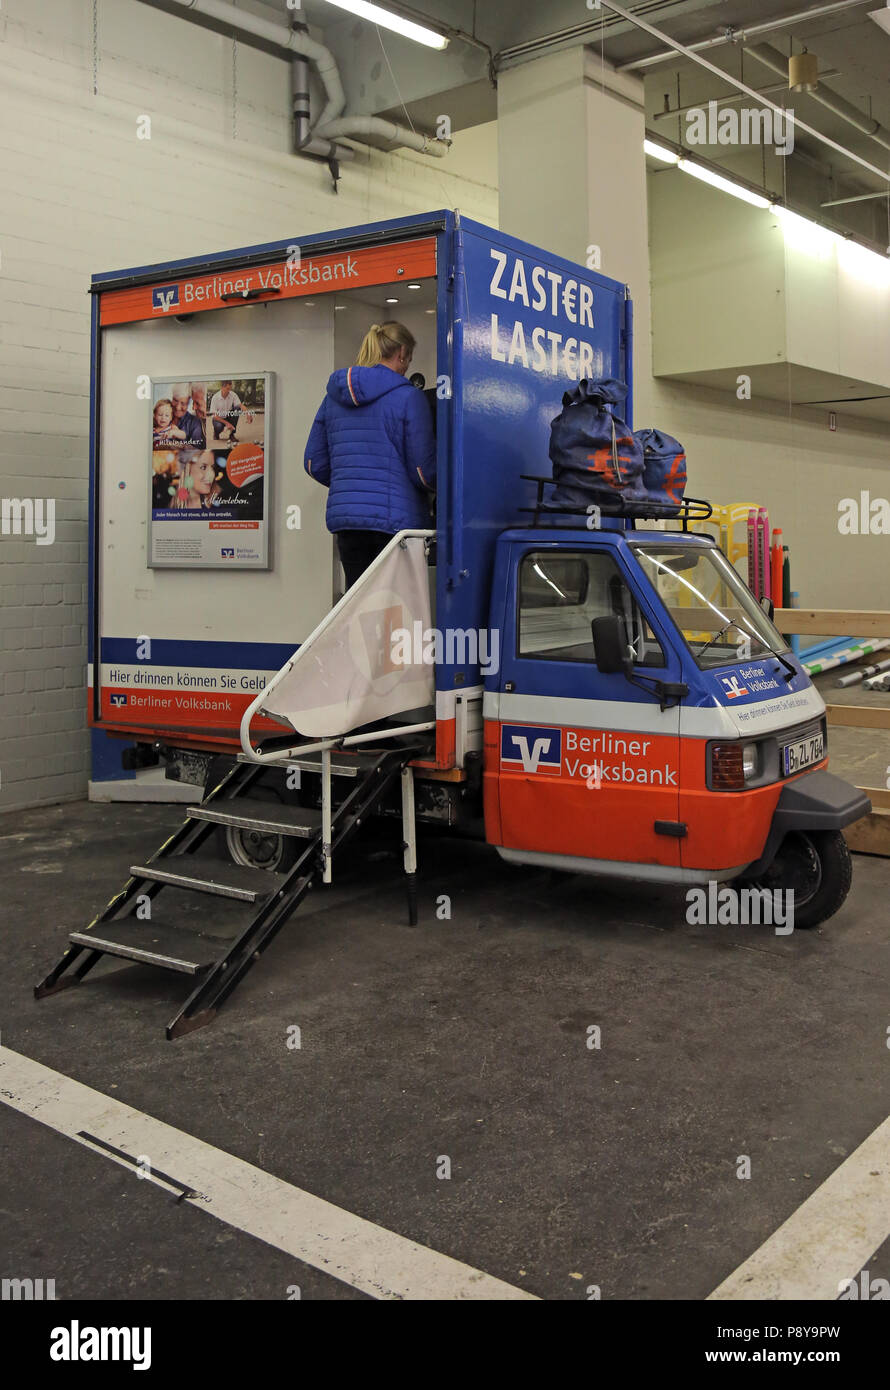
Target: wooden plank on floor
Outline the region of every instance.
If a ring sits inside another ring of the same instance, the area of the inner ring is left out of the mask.
[[[877,810],[844,828],[843,834],[851,852],[890,857],[890,812]]]
[[[829,725],[875,729],[890,730],[890,703],[886,706],[875,706],[826,704],[826,714]]]
[[[818,635],[816,636],[890,637],[890,612],[883,610],[820,610],[779,608],[775,611],[773,621],[782,633]]]

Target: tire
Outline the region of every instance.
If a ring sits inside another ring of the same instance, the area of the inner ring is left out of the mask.
[[[279,873],[286,873],[296,861],[300,847],[295,838],[230,826],[218,826],[214,835],[219,855],[239,866]],[[238,808],[249,813],[252,804],[262,803],[273,808],[281,806],[282,800],[273,787],[261,786],[248,790],[246,795],[233,804],[233,809]],[[231,766],[233,760],[219,756],[211,761],[205,783],[205,798]]]
[[[845,839],[840,831],[794,831],[785,837],[773,861],[763,875],[748,885],[773,891],[791,888],[794,892],[794,928],[813,929],[834,915],[844,903],[852,882],[852,861]]]

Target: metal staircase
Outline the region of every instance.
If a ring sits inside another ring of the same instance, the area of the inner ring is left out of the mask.
[[[417,738],[399,746],[344,753],[329,745],[319,752],[283,757],[276,766],[305,772],[310,790],[317,776],[320,807],[250,801],[270,764],[242,756],[199,805],[189,807],[185,821],[146,863],[131,865],[129,880],[85,930],[73,931],[61,959],[34,991],[38,999],[80,982],[103,956],[118,957],[191,977],[198,982],[165,1031],[170,1040],[206,1025],[303,900],[313,883],[331,881],[332,856],[350,840],[400,781],[404,860],[411,925],[416,924],[416,856],[412,761],[427,750],[427,742]],[[292,865],[284,872],[244,868],[200,855],[210,847],[219,826],[296,839],[300,844]]]

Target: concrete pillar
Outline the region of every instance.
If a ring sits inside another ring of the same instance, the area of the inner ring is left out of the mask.
[[[643,146],[645,127],[642,82],[605,64],[593,50],[579,46],[503,71],[498,80],[499,224],[502,230],[586,265],[590,247],[599,247],[601,273],[628,284],[634,304],[635,342],[635,426],[647,425],[651,402],[650,289],[645,156]]]

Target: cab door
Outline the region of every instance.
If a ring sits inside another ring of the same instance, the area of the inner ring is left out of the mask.
[[[645,593],[636,593],[632,571],[617,545],[549,543],[543,535],[539,542],[512,543],[503,628],[504,647],[496,700],[487,699],[486,740],[486,821],[488,837],[515,858],[552,863],[556,858],[606,861],[629,872],[636,865],[679,869],[682,828],[679,824],[679,704],[663,709],[653,692],[656,681],[680,682],[679,658],[671,648]],[[601,674],[595,662],[592,619],[617,615],[633,661],[634,685],[624,674]]]

